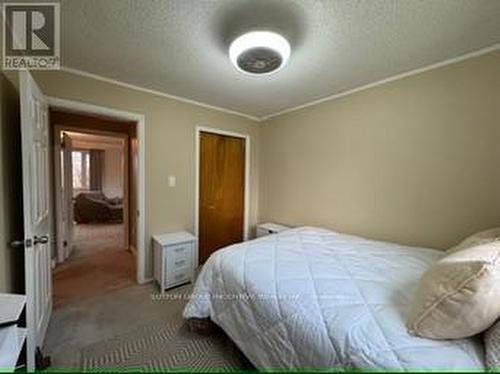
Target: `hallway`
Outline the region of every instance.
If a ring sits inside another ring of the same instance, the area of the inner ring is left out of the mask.
[[[124,239],[123,224],[74,224],[74,250],[66,262],[57,266],[53,273],[54,308],[58,308],[91,297],[101,295],[136,284],[135,277],[135,256],[125,248]]]

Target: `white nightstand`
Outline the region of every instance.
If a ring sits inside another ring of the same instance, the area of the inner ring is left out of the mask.
[[[195,247],[196,237],[187,232],[176,232],[167,234],[153,235],[154,259],[154,277],[159,285],[162,292],[167,289],[193,281],[195,254]]]
[[[265,223],[263,224],[259,224],[257,227],[257,237],[260,237],[272,234],[275,234],[291,228],[287,226],[274,223]]]

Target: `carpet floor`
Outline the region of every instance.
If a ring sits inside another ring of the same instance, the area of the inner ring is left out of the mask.
[[[74,249],[70,259],[78,259],[99,254],[104,251],[122,249],[126,248],[125,241],[125,224],[101,223],[88,223],[84,224],[74,224],[73,229],[73,243]]]
[[[123,225],[115,224],[79,224],[74,226],[74,249],[70,256],[64,263],[57,266],[53,273],[53,283],[54,305],[55,309],[91,297],[104,294],[119,289],[129,287],[135,284],[135,258],[124,246],[124,238]]]
[[[51,319],[43,349],[45,354],[51,356],[52,364],[51,369],[78,369],[82,370],[117,369],[153,370],[170,369],[189,369],[200,370],[209,369],[230,370],[252,368],[248,362],[223,332],[208,336],[199,335],[188,331],[182,318],[182,310],[191,291],[191,285],[182,286],[166,293],[167,296],[159,297],[156,286],[150,284],[142,286],[133,286],[73,303],[55,310]]]
[[[245,367],[244,358],[234,344],[221,332],[205,336],[190,332],[182,319],[175,318],[166,323],[148,325],[124,335],[89,346],[82,350],[82,367],[83,371],[105,369],[126,369],[152,371],[157,371],[165,369],[206,370],[241,369]]]

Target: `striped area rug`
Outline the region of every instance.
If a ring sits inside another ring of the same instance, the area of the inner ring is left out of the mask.
[[[214,369],[231,371],[251,368],[251,366],[230,339],[222,332],[206,336],[189,332],[183,320],[179,318],[166,323],[149,325],[129,333],[88,346],[81,351],[82,369],[86,371],[104,369],[128,369],[150,371],[155,371],[173,369],[193,369],[199,371]]]

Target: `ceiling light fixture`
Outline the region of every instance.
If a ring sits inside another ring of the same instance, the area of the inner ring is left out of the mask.
[[[282,36],[274,32],[266,31],[253,31],[244,34],[235,39],[231,44],[229,50],[229,56],[231,61],[238,70],[245,73],[253,75],[262,75],[274,73],[281,69],[287,63],[291,51],[289,42]]]

